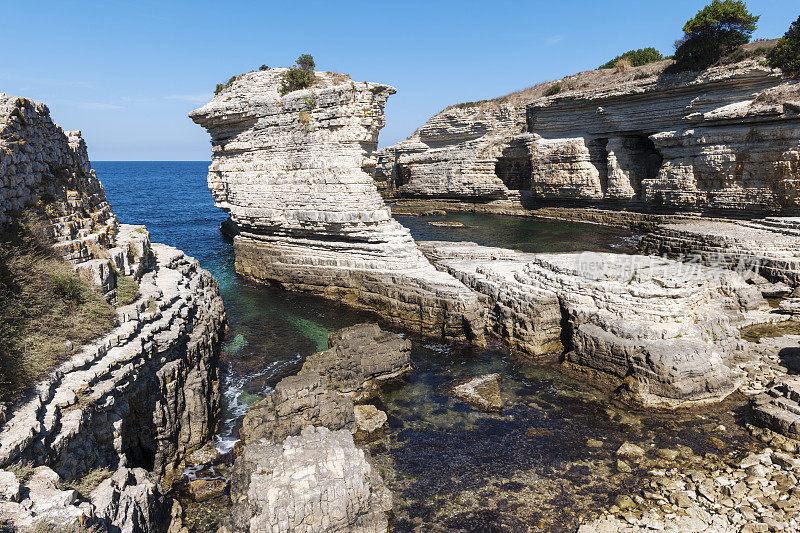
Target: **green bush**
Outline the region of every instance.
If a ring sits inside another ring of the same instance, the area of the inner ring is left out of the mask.
[[[630,50],[618,56],[599,67],[601,69],[613,68],[617,62],[624,59],[628,60],[633,67],[638,67],[650,63],[660,61],[664,59],[663,55],[659,51],[652,47],[646,47],[648,48],[634,50]]]
[[[267,65],[263,64],[259,67],[259,71],[265,71],[269,70],[269,67]]]
[[[545,90],[544,95],[545,96],[553,96],[561,92],[562,88],[562,83],[558,82],[551,85]]]
[[[739,0],[715,0],[702,9],[683,26],[684,36],[675,43],[676,50],[675,54],[676,66],[680,69],[701,70],[713,64],[742,45],[748,43],[760,17],[748,12],[745,2]]]
[[[314,84],[315,78],[314,72],[315,64],[312,56],[308,54],[303,54],[296,60],[295,65],[285,72],[283,78],[279,91],[282,97],[291,92],[309,87]]]
[[[240,76],[232,76],[226,83],[222,84],[217,84],[214,93],[216,95],[218,94],[223,90],[233,84],[239,77]]]
[[[780,68],[787,74],[791,76],[800,76],[800,16],[796,21],[792,23],[784,36],[780,38],[775,48],[769,52],[767,57],[769,65],[774,68]]]

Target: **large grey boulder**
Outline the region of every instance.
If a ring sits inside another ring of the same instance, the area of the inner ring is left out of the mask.
[[[254,533],[273,533],[291,531],[300,533],[323,532],[387,532],[388,524],[385,513],[391,509],[391,496],[367,460],[363,451],[355,447],[349,431],[330,431],[325,428],[307,427],[297,436],[287,438],[281,443],[273,444],[264,439],[245,446],[234,466],[231,491],[233,506],[231,526],[234,531]]]

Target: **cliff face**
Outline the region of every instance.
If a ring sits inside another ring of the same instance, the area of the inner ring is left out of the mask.
[[[510,205],[543,201],[579,201],[647,209],[660,208],[668,211],[715,212],[745,211],[781,212],[798,210],[797,188],[800,176],[800,88],[782,79],[779,72],[761,66],[756,60],[714,68],[698,74],[667,74],[662,71],[665,64],[645,65],[626,74],[582,73],[560,83],[563,91],[550,97],[530,89],[527,98],[508,105],[503,99],[451,107],[433,118],[409,139],[379,152],[375,178],[387,195],[429,198],[453,198]],[[502,118],[523,115],[525,120],[502,120]]]
[[[219,403],[217,359],[226,316],[215,279],[193,259],[168,246],[150,243],[145,226],[118,225],[89,161],[79,132],[65,133],[51,121],[45,105],[3,95],[0,99],[0,213],[6,223],[30,211],[45,219],[47,236],[81,276],[91,281],[114,303],[118,275],[129,275],[139,282],[139,296],[130,304],[116,306],[116,325],[102,337],[82,346],[68,347],[68,356],[20,402],[8,408],[7,419],[0,422],[0,469],[15,469],[27,464],[36,467],[33,477],[18,479],[9,471],[0,470],[0,516],[24,531],[42,521],[60,526],[104,520],[106,527],[140,531],[164,531],[172,518],[161,485],[169,487],[186,455],[203,445],[213,432]],[[115,474],[90,494],[79,494],[60,485],[103,471]]]
[[[457,338],[481,338],[482,319],[476,297],[455,279],[434,269],[417,248],[407,229],[394,220],[366,170],[371,170],[379,129],[384,125],[383,106],[395,89],[384,84],[352,82],[346,75],[316,72],[317,82],[312,88],[293,92],[281,97],[278,91],[285,68],[244,74],[209,103],[189,114],[193,120],[207,129],[212,137],[212,161],[207,178],[217,205],[231,214],[237,272],[260,281],[278,284],[288,289],[314,292],[359,307],[370,309],[423,334]]]

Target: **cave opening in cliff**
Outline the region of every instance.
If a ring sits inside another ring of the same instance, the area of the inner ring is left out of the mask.
[[[401,163],[397,163],[395,166],[395,174],[394,178],[395,184],[395,189],[396,189],[406,184],[410,181],[411,175],[410,169],[408,169],[405,165]]]
[[[631,184],[637,195],[641,194],[641,181],[655,179],[663,162],[663,158],[651,138],[645,134],[639,134],[626,137],[626,142],[629,152],[634,172],[630,173],[632,180]]]
[[[510,190],[528,190],[531,188],[532,168],[531,160],[528,154],[523,155],[509,156],[502,156],[498,158],[495,167],[495,174],[506,186]]]
[[[600,190],[603,196],[605,196],[608,186],[608,138],[598,138],[588,143],[591,161],[597,170],[599,179]]]

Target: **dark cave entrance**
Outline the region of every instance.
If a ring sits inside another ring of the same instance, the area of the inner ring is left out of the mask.
[[[590,159],[592,163],[598,171],[600,188],[603,197],[605,197],[608,186],[608,151],[607,147],[609,138],[597,138],[588,143]]]
[[[410,170],[405,165],[401,163],[397,163],[395,166],[395,170],[394,183],[396,189],[408,183],[411,178],[411,174]]]
[[[632,186],[639,196],[641,192],[641,182],[644,180],[651,180],[656,178],[663,161],[662,156],[649,136],[645,134],[637,134],[637,135],[626,137],[625,142],[630,154],[633,170],[630,174],[632,179]]]
[[[504,183],[509,190],[528,190],[531,188],[532,166],[530,156],[526,154],[522,156],[502,156],[498,158],[495,167],[495,173],[500,180]]]

